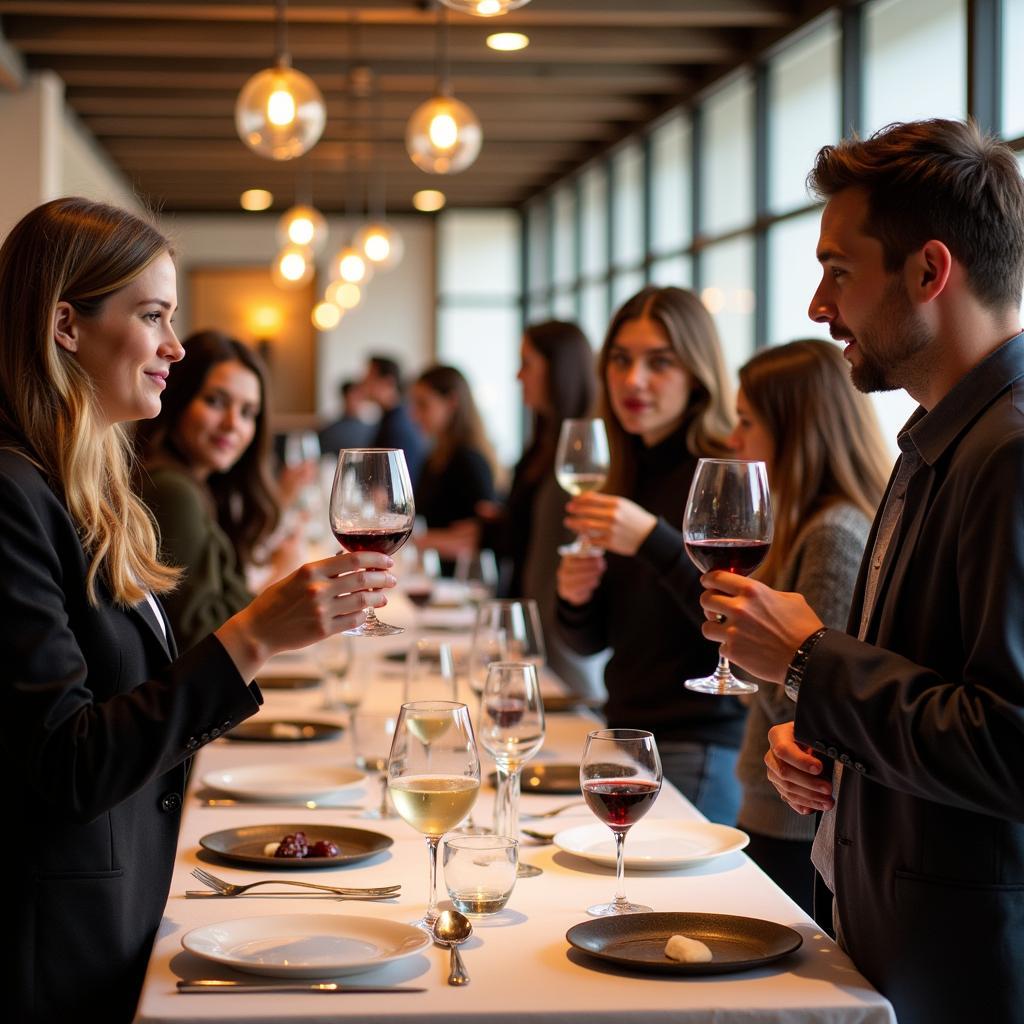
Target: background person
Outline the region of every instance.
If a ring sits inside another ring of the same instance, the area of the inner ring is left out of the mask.
[[[376,430],[374,425],[363,418],[362,411],[365,404],[360,386],[355,380],[346,380],[340,383],[338,392],[343,413],[339,418],[322,428],[319,433],[321,454],[336,456],[341,449],[369,447]]]
[[[360,385],[360,389],[365,399],[376,404],[380,410],[380,417],[371,447],[396,448],[404,451],[411,482],[416,487],[426,456],[426,442],[411,419],[404,397],[402,374],[398,364],[394,359],[380,355],[370,356],[365,375]]]
[[[717,662],[717,650],[702,637],[699,575],[684,551],[681,522],[698,457],[730,455],[726,442],[731,428],[731,393],[714,322],[697,296],[683,289],[650,287],[628,300],[613,317],[599,359],[603,414],[611,448],[611,469],[605,492],[586,494],[568,502],[565,524],[608,552],[605,556],[563,556],[558,569],[558,621],[572,648],[586,654],[612,648],[604,674],[608,698],[604,711],[609,726],[651,729],[656,735],[665,774],[708,818],[733,824],[740,799],[735,769],[746,709],[734,698],[703,695],[683,688],[685,678],[708,674]]]

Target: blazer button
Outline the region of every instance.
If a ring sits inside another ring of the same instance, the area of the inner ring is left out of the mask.
[[[185,748],[188,750],[193,750],[197,748],[199,744],[195,737],[189,737],[185,743]]]
[[[856,762],[854,765],[855,770],[860,773],[865,773],[866,769],[864,765],[860,762]]]
[[[159,803],[160,809],[165,812],[172,812],[180,810],[182,803],[182,799],[180,794],[176,792],[171,792],[162,796]]]
[[[200,741],[205,744],[205,743],[209,742],[210,738],[210,733],[205,732],[200,735]]]
[[[841,754],[839,759],[841,763],[845,766],[849,766],[851,763],[851,759],[849,755],[845,753]]]
[[[210,730],[210,737],[214,738],[218,737],[221,733],[221,729],[215,727]]]
[[[836,759],[838,756],[838,752],[837,747],[831,746],[827,748],[826,752],[829,758]]]
[[[225,732],[232,728],[232,722],[229,720],[224,722],[220,726],[220,731]]]
[[[816,751],[823,752],[825,751],[825,747],[824,743],[820,741],[813,742],[813,747]]]

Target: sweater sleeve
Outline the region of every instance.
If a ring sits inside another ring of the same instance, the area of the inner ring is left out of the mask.
[[[638,549],[637,557],[645,561],[657,571],[658,582],[665,596],[672,600],[684,617],[700,629],[706,619],[699,600],[703,590],[700,583],[700,573],[686,553],[682,532],[672,526],[663,518],[659,517],[654,528]]]

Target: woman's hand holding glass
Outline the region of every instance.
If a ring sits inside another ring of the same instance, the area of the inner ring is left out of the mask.
[[[604,550],[625,556],[634,556],[657,524],[657,517],[632,501],[619,496],[595,493],[585,493],[571,500],[566,507],[565,525]]]
[[[598,490],[604,486],[610,466],[610,452],[604,422],[599,419],[567,419],[562,422],[555,458],[555,475],[560,486],[574,497]],[[601,553],[601,549],[591,543],[588,535],[581,531],[572,545],[559,547],[559,553],[565,555],[593,555]]]

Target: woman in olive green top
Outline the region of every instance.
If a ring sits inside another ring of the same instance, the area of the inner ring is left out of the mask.
[[[264,370],[256,355],[238,341],[214,331],[196,333],[183,342],[187,357],[170,373],[159,417],[139,423],[136,441],[142,465],[141,491],[159,526],[162,559],[186,570],[181,584],[163,600],[180,646],[185,650],[219,626],[253,599],[245,580],[245,566],[258,561],[257,552],[277,526],[280,515],[268,467],[268,435],[265,412],[266,386]]]

